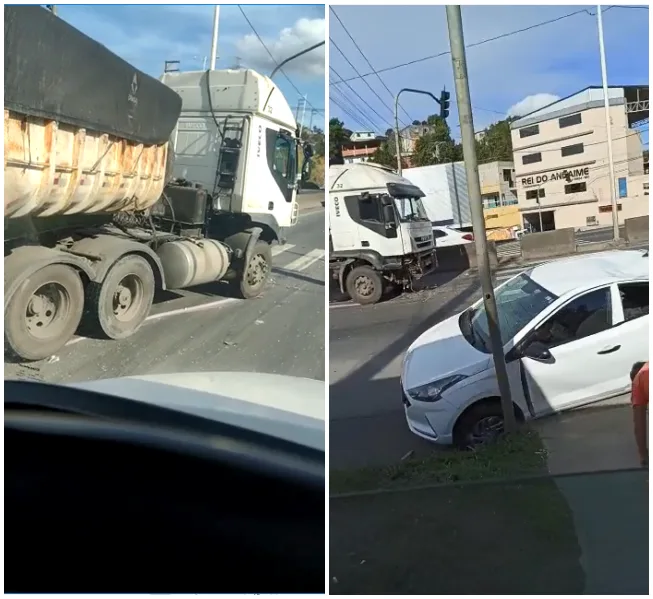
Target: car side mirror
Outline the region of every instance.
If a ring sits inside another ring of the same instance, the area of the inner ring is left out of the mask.
[[[537,341],[531,341],[522,351],[522,356],[530,358],[539,361],[547,361],[552,359],[552,355],[549,350],[547,346],[541,342]]]

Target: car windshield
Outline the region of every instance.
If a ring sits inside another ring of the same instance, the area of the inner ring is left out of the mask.
[[[512,339],[531,321],[558,297],[538,284],[526,274],[522,273],[502,286],[496,291],[495,295],[502,338],[504,344]],[[489,333],[487,316],[483,302],[478,307],[470,311],[470,326],[473,338],[480,338],[480,342],[471,344],[482,345],[483,351],[489,351]]]
[[[395,206],[401,222],[405,222],[422,220],[427,221],[429,220],[421,200],[420,198],[394,198]]]

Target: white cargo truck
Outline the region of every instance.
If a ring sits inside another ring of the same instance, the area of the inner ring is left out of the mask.
[[[392,286],[411,288],[413,283],[435,267],[435,247],[431,224],[422,205],[423,192],[409,181],[385,167],[366,163],[329,166],[329,264],[332,284],[358,304],[373,304],[381,299],[385,290]]]

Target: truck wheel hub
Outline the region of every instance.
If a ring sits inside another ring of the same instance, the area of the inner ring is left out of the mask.
[[[363,296],[368,296],[372,294],[374,290],[374,283],[369,277],[365,276],[361,276],[356,279],[355,284],[356,289],[357,293]]]
[[[68,312],[69,304],[69,299],[65,288],[55,283],[48,283],[35,291],[28,303],[25,316],[27,328],[32,335],[39,337],[50,336],[50,332],[45,333],[54,323],[62,320]]]
[[[268,265],[264,257],[260,255],[253,256],[248,266],[246,276],[247,283],[252,286],[260,285],[265,280],[268,269]]]
[[[117,287],[113,297],[113,312],[117,319],[124,320],[128,320],[132,317],[132,313],[137,309],[144,294],[142,283],[138,277],[134,275],[128,275],[122,279],[120,283]]]

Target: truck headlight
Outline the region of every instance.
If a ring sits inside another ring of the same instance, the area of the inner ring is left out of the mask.
[[[434,402],[439,400],[443,392],[468,377],[464,375],[456,374],[426,384],[407,391],[410,398],[416,401],[429,402]]]

